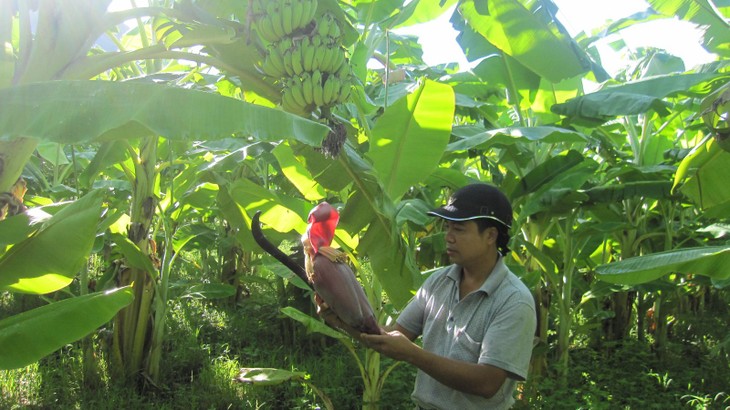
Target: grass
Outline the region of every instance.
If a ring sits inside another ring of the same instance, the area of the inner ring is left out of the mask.
[[[276,298],[264,296],[247,298],[237,307],[209,301],[190,299],[176,300],[171,310],[162,368],[162,382],[156,387],[147,388],[144,393],[117,384],[109,377],[103,355],[88,361],[97,365],[95,377],[84,377],[84,359],[80,343],[72,344],[26,368],[0,372],[0,409],[315,409],[322,407],[322,401],[310,387],[300,381],[265,387],[246,385],[233,381],[241,367],[271,367],[307,372],[308,381],[328,396],[339,410],[361,408],[362,386],[358,370],[351,356],[338,342],[317,335],[307,334],[301,326],[279,315]],[[623,343],[592,348],[576,345],[571,352],[571,366],[568,387],[562,387],[550,376],[535,383],[536,395],[518,402],[517,408],[530,409],[730,409],[730,369],[725,351],[716,348],[728,331],[721,318],[697,317],[685,319],[693,326],[675,326],[671,344],[661,359],[652,351],[649,343],[630,340]],[[413,368],[402,364],[392,373],[383,390],[381,409],[411,409],[410,397],[415,372]],[[109,330],[102,329],[90,337],[96,352],[103,352]],[[2,306],[5,314],[14,310],[14,302],[6,298]],[[390,362],[385,358],[383,368]]]

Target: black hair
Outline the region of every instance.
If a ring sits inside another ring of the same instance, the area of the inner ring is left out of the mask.
[[[509,228],[500,222],[492,219],[484,218],[478,218],[474,220],[477,225],[479,233],[484,232],[487,228],[494,227],[496,228],[498,233],[497,240],[497,246],[500,252],[504,256],[510,252],[508,245],[510,238]]]

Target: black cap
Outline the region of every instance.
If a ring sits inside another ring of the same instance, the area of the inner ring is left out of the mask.
[[[468,185],[454,192],[449,199],[447,205],[441,207],[430,211],[426,214],[433,216],[437,216],[452,221],[463,221],[477,219],[491,219],[499,222],[507,228],[510,228],[512,223],[512,208],[510,203],[506,196],[498,189],[491,185],[480,183]]]

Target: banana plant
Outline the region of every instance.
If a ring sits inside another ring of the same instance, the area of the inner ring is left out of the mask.
[[[0,290],[5,291],[41,295],[64,289],[70,284],[84,264],[94,242],[102,209],[102,192],[94,191],[73,202],[34,208],[0,221],[4,251],[0,257]],[[0,361],[0,369],[11,369],[27,366],[67,344],[83,337],[110,320],[117,312],[132,301],[133,296],[130,288],[120,288],[63,300],[4,319],[0,323],[2,329]]]
[[[142,142],[138,150],[127,144],[130,166],[126,170],[131,176],[135,191],[128,233],[134,248],[145,254],[149,253],[148,237],[151,222],[156,213],[157,189],[156,153],[159,135],[168,135],[173,138],[190,139],[204,135],[211,140],[236,134],[253,135],[262,140],[276,141],[287,135],[315,145],[324,137],[327,127],[276,110],[206,93],[150,84],[121,84],[110,82],[72,81],[57,81],[1,89],[3,114],[0,127],[9,136],[22,135],[36,139],[66,144],[139,138]],[[149,315],[153,314],[154,297],[158,274],[156,268],[148,263],[132,267],[134,274],[120,280],[120,284],[136,283],[134,290],[136,294],[135,305],[124,310],[117,318],[116,360],[127,376],[138,374],[144,363],[155,363],[144,359],[144,347],[149,336],[145,332]],[[27,108],[29,104],[36,108],[33,118],[26,121],[14,121],[11,116],[28,117]],[[141,101],[149,105],[141,111],[124,108],[124,104],[138,105]],[[183,125],[175,119],[181,113],[187,113],[187,122]],[[246,120],[250,118],[269,119],[264,123]],[[74,112],[68,112],[69,97],[73,102]],[[163,303],[157,307],[159,314],[164,314]],[[82,118],[96,118],[95,122],[90,124]],[[65,124],[62,128],[51,126],[58,123]],[[159,344],[163,341],[158,337],[155,344]],[[159,317],[156,323],[165,323]],[[176,107],[169,101],[177,101]]]

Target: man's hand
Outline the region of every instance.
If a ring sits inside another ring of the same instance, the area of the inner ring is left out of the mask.
[[[418,345],[414,344],[407,335],[398,330],[394,330],[389,332],[384,332],[379,335],[361,334],[360,337],[361,342],[370,348],[395,360],[410,362],[413,359],[414,353],[421,349]]]

